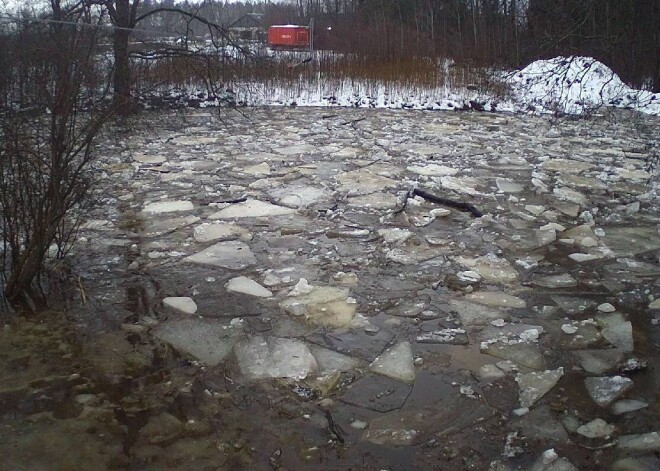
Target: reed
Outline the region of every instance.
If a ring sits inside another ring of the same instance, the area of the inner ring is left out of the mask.
[[[197,56],[169,57],[136,63],[138,87],[143,89],[155,86],[207,90],[210,96],[219,94],[228,88],[242,92],[248,102],[255,101],[255,97],[246,95],[263,95],[275,89],[291,98],[315,92],[324,96],[338,95],[349,90],[368,95],[387,93],[421,95],[445,93],[459,93],[466,90],[475,91],[499,98],[505,98],[508,93],[507,87],[488,69],[467,63],[457,64],[450,60],[427,57],[385,57],[357,54],[341,54],[329,51],[319,51],[314,54],[300,51],[281,51],[271,55],[257,54],[246,56],[224,54]]]

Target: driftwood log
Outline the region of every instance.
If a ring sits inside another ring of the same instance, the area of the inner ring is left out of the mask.
[[[461,210],[470,213],[475,217],[480,217],[484,215],[473,205],[469,203],[461,202],[433,195],[427,192],[416,188],[411,192],[411,196],[418,196],[428,201],[441,205]]]

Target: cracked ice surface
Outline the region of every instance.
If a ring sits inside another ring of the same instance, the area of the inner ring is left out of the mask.
[[[388,448],[389,462],[367,463],[367,467],[451,468],[456,453],[465,458],[465,468],[494,469],[526,469],[541,456],[541,469],[570,468],[556,453],[546,453],[548,439],[558,443],[579,469],[607,468],[627,450],[655,451],[658,413],[651,405],[657,400],[657,350],[660,290],[657,281],[660,244],[658,204],[645,169],[647,142],[628,119],[553,122],[537,117],[332,109],[328,110],[280,108],[277,113],[256,109],[249,119],[237,118],[227,127],[207,112],[189,112],[190,126],[183,127],[176,116],[161,117],[167,137],[150,130],[127,137],[126,149],[117,153],[106,172],[126,182],[81,231],[81,264],[90,256],[83,281],[90,294],[114,304],[123,329],[141,337],[135,348],[147,348],[153,336],[179,353],[164,364],[184,364],[183,357],[201,361],[200,369],[174,379],[168,392],[196,421],[220,406],[236,423],[224,422],[231,450],[248,450],[265,463],[285,449],[290,469],[305,469],[318,459],[339,470],[362,463],[360,441]],[[598,420],[598,405],[611,408],[612,437],[626,436],[622,446],[600,448],[602,458],[571,442],[580,427]],[[485,215],[478,218],[459,208],[408,196],[415,187],[438,197],[473,205]],[[198,310],[187,309],[165,309],[175,299],[192,298]],[[327,446],[340,441],[335,432],[344,438],[341,461]],[[265,430],[265,434],[245,434],[241,430]],[[657,117],[646,122],[657,127]]]

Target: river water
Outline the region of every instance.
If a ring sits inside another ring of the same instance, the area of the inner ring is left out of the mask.
[[[532,470],[658,469],[660,311],[658,206],[654,176],[647,172],[648,140],[656,136],[660,120],[621,112],[582,120],[496,114],[301,108],[258,108],[223,112],[145,113],[138,122],[119,124],[103,137],[97,169],[99,206],[81,231],[70,260],[74,274],[51,311],[30,317],[8,317],[0,338],[0,469],[214,469]]]

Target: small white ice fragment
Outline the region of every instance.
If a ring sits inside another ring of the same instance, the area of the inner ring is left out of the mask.
[[[300,278],[299,282],[295,286],[289,294],[289,296],[301,296],[312,292],[313,288],[308,282],[306,278]]]

